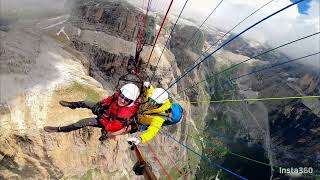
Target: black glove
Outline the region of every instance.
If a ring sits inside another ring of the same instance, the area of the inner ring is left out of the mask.
[[[101,130],[101,136],[99,138],[100,141],[104,141],[104,140],[108,139],[108,135],[107,131],[103,128]]]
[[[145,113],[145,112],[149,110],[141,110],[141,112],[140,110],[138,114],[141,115]]]
[[[92,109],[92,113],[98,116],[102,115],[104,112],[104,107],[102,106],[102,102],[98,102],[98,103],[94,105]]]

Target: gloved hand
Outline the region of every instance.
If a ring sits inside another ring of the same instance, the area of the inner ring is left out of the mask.
[[[101,115],[102,115],[104,110],[101,102],[98,102],[98,103],[94,105],[92,109],[92,113],[98,116]]]
[[[148,88],[149,88],[150,84],[150,82],[144,82],[143,85]]]
[[[102,128],[101,131],[101,136],[99,138],[100,141],[104,141],[104,140],[108,139],[108,134],[106,130]]]
[[[143,115],[147,110],[148,112],[148,109],[147,109],[139,111],[138,116],[138,120],[142,114]]]
[[[136,145],[140,144],[141,140],[141,138],[139,137],[130,137],[132,138],[128,138],[127,141],[130,142],[134,143]]]

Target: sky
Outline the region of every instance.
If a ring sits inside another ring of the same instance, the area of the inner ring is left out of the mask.
[[[298,12],[301,14],[307,15],[308,13],[309,8],[310,10],[310,4],[311,0],[307,0],[305,1],[304,1],[298,4]],[[297,2],[294,0],[289,0],[292,2]]]

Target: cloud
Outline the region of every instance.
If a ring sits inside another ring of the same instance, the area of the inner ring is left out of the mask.
[[[273,47],[278,46],[285,43],[319,31],[319,1],[312,1],[310,4],[310,9],[306,12],[309,14],[301,14],[296,6],[290,8],[276,15],[244,34],[244,37],[263,43],[266,43]],[[227,11],[220,10],[217,14],[217,16],[211,20],[212,24],[224,29],[228,29],[234,24],[239,21],[259,7],[263,5],[267,1],[256,1],[256,5],[251,3],[249,7],[243,6],[237,9],[236,8],[244,4],[237,0],[231,2],[236,4],[234,5],[230,4]],[[284,53],[291,58],[295,58],[320,51],[319,35],[310,38],[280,49],[280,51]],[[290,1],[282,0],[278,0],[267,6],[251,18],[249,19],[235,31],[238,32],[270,14],[292,3]],[[304,62],[307,64],[313,64],[319,67],[320,61],[319,56],[315,56],[298,62]],[[224,12],[237,12],[228,14]]]
[[[316,32],[319,32],[319,1],[312,1],[310,4],[310,8],[306,14],[301,14],[296,6],[286,10],[271,18],[256,27],[252,30],[245,34],[244,37],[268,44],[273,47],[280,45],[285,43]],[[319,40],[320,36],[318,35],[306,40],[304,40],[286,47],[279,50],[284,53],[291,58],[295,58],[299,57],[316,52],[320,51],[320,44]],[[240,27],[237,31],[238,32],[246,27],[281,8],[291,3],[291,2],[282,0],[281,1],[277,1],[272,4],[259,13],[254,17],[250,19]],[[298,62],[304,62],[307,64],[312,64],[316,65],[320,68],[320,61],[319,56],[314,56],[313,58],[309,58]],[[222,28],[224,26],[219,26]]]
[[[54,14],[63,12],[67,9],[65,5],[66,0],[1,0],[0,3],[1,16],[12,15],[16,15],[21,17],[35,15],[40,16],[46,14]]]
[[[309,14],[307,12],[310,7],[310,4],[311,0],[306,0],[298,4],[298,7],[299,13],[304,14]],[[295,0],[290,0],[291,2],[295,2]]]
[[[310,34],[320,31],[320,0],[306,0],[308,8],[304,8],[304,13],[300,13],[297,5],[290,8],[274,16],[242,35],[243,37],[263,43],[266,43],[274,47]],[[210,18],[205,25],[220,28],[226,31],[230,29],[237,23],[270,0],[256,0],[252,1],[240,0],[224,0],[219,7]],[[36,13],[55,13],[64,9],[66,0],[1,0],[0,8],[2,14],[9,11],[24,15],[29,12]],[[199,25],[221,0],[189,0],[182,17],[189,18],[196,20]],[[280,50],[292,58],[303,56],[320,50],[319,34],[311,39],[305,40]],[[246,20],[245,22],[235,29],[233,33],[238,33],[255,22],[292,3],[290,0],[275,0],[253,16]],[[170,3],[169,0],[153,0],[151,9],[164,14]],[[178,15],[186,0],[174,0],[170,14]],[[148,0],[130,0],[129,2],[141,8],[144,1],[144,9]],[[320,58],[318,56],[310,60],[304,61],[314,64],[320,64]]]
[[[265,21],[242,35],[242,37],[263,43],[266,43],[271,46],[274,47],[285,43],[319,31],[320,21],[319,23],[320,15],[320,0],[307,0],[308,3],[303,5],[310,7],[304,9],[304,13],[299,12],[299,9],[297,5],[291,7]],[[240,21],[260,7],[271,0],[256,0],[252,1],[238,0],[224,0],[219,7],[210,18],[205,25],[207,26],[216,27],[227,31]],[[193,19],[197,21],[199,26],[204,19],[205,19],[220,1],[221,0],[189,0],[182,17]],[[291,58],[295,58],[309,54],[320,50],[319,34],[307,40],[302,41],[279,50]],[[233,33],[238,33],[251,25],[261,19],[292,3],[290,0],[275,0],[266,6],[235,29]],[[169,4],[170,1],[157,0],[159,1],[153,1],[152,9],[164,13]],[[185,1],[186,0],[175,0],[171,12],[173,14],[178,15]],[[320,66],[320,60],[319,56],[315,56],[315,57],[305,60],[300,61]],[[141,0],[138,5],[142,4]]]

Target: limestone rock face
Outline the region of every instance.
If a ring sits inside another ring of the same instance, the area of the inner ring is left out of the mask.
[[[133,173],[132,168],[137,158],[129,149],[126,139],[129,135],[119,136],[101,143],[98,139],[100,135],[100,129],[90,127],[67,133],[48,133],[43,131],[43,126],[60,126],[69,124],[84,118],[93,117],[92,111],[85,109],[72,110],[59,105],[59,100],[76,101],[85,100],[98,101],[114,93],[118,77],[126,72],[129,57],[134,51],[134,42],[128,41],[133,36],[123,36],[119,37],[103,32],[97,32],[89,30],[80,30],[68,20],[69,16],[64,16],[62,21],[59,16],[54,20],[32,21],[22,24],[14,24],[9,31],[0,31],[1,38],[0,87],[0,179],[59,179],[63,178],[70,179],[79,178],[102,179],[142,179]],[[178,166],[186,166],[186,172],[189,167],[186,162],[186,150],[173,143],[167,136],[159,134],[150,144],[156,151],[162,162],[169,167]],[[171,63],[165,59],[161,64],[156,78],[162,78],[162,82],[166,83],[172,80],[174,76],[171,72],[172,68]],[[154,157],[147,145],[142,145],[141,150],[145,157],[152,165],[156,176],[162,176],[161,168]],[[186,132],[185,123],[166,129],[174,137],[178,139]],[[150,46],[141,54],[145,60],[149,54]],[[167,52],[165,57],[173,61],[171,52]],[[166,72],[165,76],[160,77],[159,73]],[[177,178],[183,176],[178,174]]]
[[[19,67],[6,63],[1,66],[11,68],[12,71],[1,74],[1,99],[1,135],[0,139],[1,169],[1,178],[54,179],[77,177],[90,177],[94,179],[119,178],[131,179],[136,178],[131,169],[135,161],[135,157],[128,149],[128,145],[126,141],[127,136],[117,137],[102,143],[98,140],[101,130],[94,128],[86,128],[69,133],[47,133],[42,130],[43,126],[48,125],[59,126],[71,123],[83,118],[92,117],[90,110],[81,109],[73,110],[62,107],[58,104],[59,100],[77,101],[86,99],[96,101],[113,93],[113,89],[103,89],[101,84],[89,76],[80,59],[69,51],[63,50],[65,45],[45,34],[34,34],[22,33],[18,30],[4,34],[6,38],[16,37],[17,41],[27,36],[33,37],[30,41],[24,40],[25,44],[30,42],[30,46],[21,46],[27,52]],[[168,145],[168,139],[157,137],[154,142],[154,148],[161,148],[168,152],[177,147]],[[10,51],[17,42],[4,39],[6,43],[5,51],[17,57],[19,52]],[[34,38],[40,45],[36,54],[32,51]],[[157,168],[152,157],[145,147],[142,147],[150,161]],[[29,71],[22,72],[23,66]],[[34,57],[26,60],[29,56]]]
[[[88,2],[84,1],[76,2],[76,6],[72,12],[72,17],[71,21],[73,25],[83,30],[101,31],[114,36],[119,37],[127,41],[133,41],[135,42],[139,29],[143,27],[143,20],[144,12],[139,10],[128,3],[124,2],[98,1],[92,1]],[[153,17],[149,16],[148,19],[148,30],[146,36],[146,43],[151,45],[155,36],[155,26]]]
[[[15,22],[7,26],[7,22],[0,20],[0,179],[142,179],[131,172],[136,159],[130,150],[125,138],[139,136],[135,134],[118,136],[103,142],[99,142],[100,129],[89,127],[68,133],[48,133],[43,131],[44,125],[60,126],[69,124],[84,118],[95,117],[88,108],[72,110],[59,105],[59,100],[76,101],[84,100],[97,101],[114,93],[120,76],[129,73],[133,63],[130,57],[135,55],[136,39],[145,12],[125,2],[112,0],[76,0],[71,13],[47,19],[43,17],[36,20],[24,22]],[[319,167],[319,133],[320,101],[316,99],[272,101],[255,101],[236,103],[208,103],[207,100],[219,100],[310,95],[318,95],[320,91],[320,80],[318,72],[308,72],[299,65],[289,65],[239,78],[238,77],[288,59],[283,54],[275,52],[246,62],[231,70],[208,79],[212,75],[268,49],[261,45],[239,38],[235,42],[217,52],[169,89],[170,97],[184,107],[185,117],[179,124],[163,128],[159,134],[147,145],[138,146],[146,159],[152,166],[156,176],[162,178],[165,174],[158,160],[162,162],[174,179],[211,179],[221,172],[211,170],[206,161],[200,159],[168,137],[166,133],[195,150],[222,164],[235,164],[233,171],[251,174],[251,169],[246,171],[247,161],[230,161],[228,153],[215,151],[209,144],[213,142],[231,151],[238,152],[240,146],[245,148],[238,153],[247,153],[248,157],[257,152],[251,144],[259,146],[259,153],[272,166],[289,166],[293,165]],[[164,45],[169,35],[173,23],[168,20],[151,55],[153,41],[163,17],[155,13],[149,17],[146,35],[146,43],[140,55],[142,60],[139,66],[141,81],[150,81],[157,87],[167,88],[179,77],[212,51],[200,54],[217,41],[223,36],[221,30],[199,31],[195,27],[184,24],[178,24],[167,46]],[[203,82],[194,88],[188,88],[199,81]],[[240,140],[245,141],[249,147],[239,144]],[[195,141],[194,137],[199,137],[199,141]],[[269,172],[268,166],[263,172]],[[189,101],[203,101],[198,103]]]
[[[302,90],[306,91],[307,94],[312,93],[320,90],[319,85],[320,87],[320,79],[315,76],[311,74],[306,74],[306,76],[305,74],[301,80],[300,79],[299,85]]]
[[[37,179],[49,178],[58,179],[63,177],[83,175],[92,169],[102,167],[111,171],[117,170],[113,163],[107,163],[114,161],[115,156],[108,156],[112,152],[120,149],[114,150],[117,144],[114,140],[110,145],[102,144],[96,139],[99,137],[99,131],[92,128],[85,129],[71,133],[61,134],[48,134],[42,130],[43,126],[48,125],[64,125],[93,115],[89,110],[72,110],[61,107],[57,102],[62,99],[76,101],[85,99],[96,100],[112,93],[102,89],[101,84],[96,81],[87,74],[87,70],[75,55],[63,49],[64,45],[34,29],[25,30],[18,27],[7,33],[1,32],[2,41],[6,43],[3,47],[4,51],[0,67],[7,71],[1,71],[1,135],[0,139],[1,165],[1,177],[6,179],[15,177]],[[86,166],[78,166],[85,162]],[[98,158],[103,155],[105,158]]]

